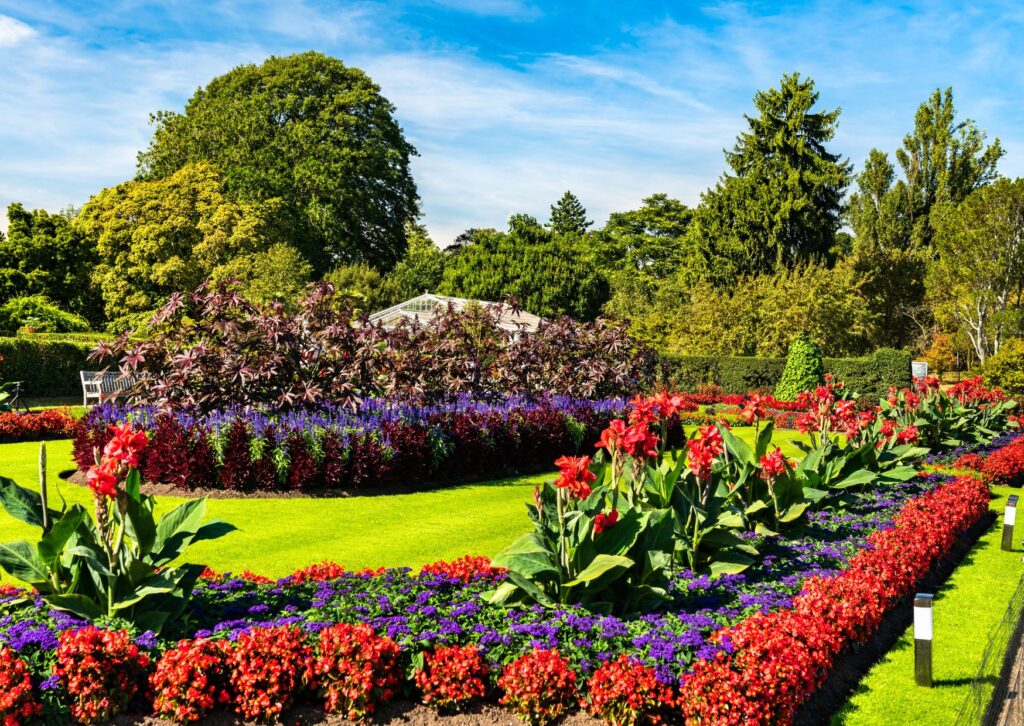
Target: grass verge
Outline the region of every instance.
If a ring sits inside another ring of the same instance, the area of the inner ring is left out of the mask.
[[[891,650],[870,670],[847,702],[832,719],[832,726],[847,726],[926,723],[949,724],[954,722],[969,693],[991,630],[1003,615],[1024,569],[1019,528],[1013,552],[1001,551],[1001,519],[985,533],[935,595],[933,618],[933,668],[934,684],[931,690],[914,685],[914,651],[912,627],[907,629]],[[1009,494],[1019,490],[996,486],[991,508],[1001,516]]]

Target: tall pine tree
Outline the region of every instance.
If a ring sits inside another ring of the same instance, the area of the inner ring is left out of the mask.
[[[819,97],[812,80],[795,73],[782,76],[779,87],[756,93],[754,100],[757,116],[746,116],[748,130],[741,134],[732,150],[724,152],[730,168],[715,187],[703,194],[691,230],[695,244],[704,257],[705,275],[717,283],[729,284],[739,275],[769,273],[807,261],[831,260],[841,224],[842,200],[850,178],[851,165],[825,148],[835,135],[840,109],[821,111],[814,109]]]
[[[582,236],[594,222],[587,220],[587,213],[580,201],[571,191],[566,191],[556,204],[552,205],[550,219],[548,226],[551,231],[556,235]]]

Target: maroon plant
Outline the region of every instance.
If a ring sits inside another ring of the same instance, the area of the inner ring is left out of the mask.
[[[288,488],[292,490],[311,490],[319,487],[322,481],[318,464],[308,448],[305,439],[297,433],[293,433],[288,439],[286,445],[289,461],[289,468],[287,480]]]
[[[634,394],[652,382],[655,373],[654,356],[630,337],[623,323],[604,320],[582,324],[567,318],[542,322],[537,331],[508,330],[499,306],[471,305],[460,311],[448,305],[424,323],[404,321],[390,331],[370,323],[366,315],[355,313],[345,297],[339,295],[326,282],[310,288],[297,314],[287,314],[281,305],[255,306],[225,287],[206,284],[191,293],[176,293],[152,319],[143,340],[125,335],[110,343],[100,343],[90,359],[118,369],[135,383],[121,395],[127,402],[208,412],[234,407],[295,408],[329,402],[356,407],[369,396],[420,402],[440,401],[464,392],[480,400],[516,394],[538,399],[552,392],[584,399]]]
[[[255,468],[250,449],[251,434],[243,421],[237,420],[230,425],[226,439],[224,450],[221,483],[224,489],[236,491],[247,491],[253,488],[255,484]]]

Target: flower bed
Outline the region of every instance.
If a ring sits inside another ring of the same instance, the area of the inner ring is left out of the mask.
[[[0,443],[68,438],[75,434],[77,421],[68,408],[56,408],[32,413],[0,412]]]
[[[627,400],[615,398],[595,401],[555,396],[535,402],[515,397],[487,404],[461,396],[449,404],[428,406],[393,405],[378,399],[366,401],[358,412],[331,406],[276,415],[238,410],[195,416],[183,412],[163,413],[155,408],[109,404],[94,407],[75,430],[74,458],[82,471],[94,464],[94,450],[107,444],[110,425],[129,423],[148,432],[151,442],[141,461],[145,479],[191,490],[199,488],[237,491],[336,490],[368,491],[395,486],[413,487],[437,481],[453,482],[550,469],[551,461],[563,453],[583,451],[612,420],[625,414]],[[738,423],[748,396],[711,394],[680,394],[680,411],[669,434],[675,445],[683,440],[681,425],[728,420]],[[790,420],[795,406],[768,398],[760,399],[771,414]]]
[[[936,473],[877,489],[843,512],[816,511],[799,539],[751,534],[764,558],[744,573],[715,578],[679,571],[673,579],[671,605],[661,611],[632,618],[605,616],[574,607],[504,609],[486,605],[478,596],[506,579],[483,558],[436,564],[416,573],[403,569],[349,573],[330,563],[308,568],[276,582],[250,575],[236,577],[207,573],[189,607],[186,629],[156,638],[150,633],[127,631],[139,654],[114,637],[108,657],[83,623],[11,591],[0,599],[0,645],[17,655],[0,675],[16,681],[26,666],[34,684],[30,699],[21,690],[14,708],[31,709],[36,702],[57,716],[80,704],[72,692],[93,693],[153,660],[151,681],[159,710],[168,715],[204,714],[221,704],[249,716],[271,717],[287,704],[304,700],[358,710],[403,689],[433,693],[456,709],[463,699],[499,698],[519,712],[559,711],[576,701],[603,718],[624,720],[639,710],[712,723],[785,723],[826,675],[835,656],[844,648],[868,638],[884,614],[953,545],[954,539],[987,512],[988,490],[978,479]],[[98,658],[97,682],[76,671],[76,687],[60,665],[60,653],[70,651],[86,640]],[[358,662],[378,675],[377,691],[349,678],[356,665],[346,643],[355,638],[369,641],[380,657]],[[557,649],[560,659],[548,658],[552,689],[528,681],[518,661]],[[194,674],[199,668],[210,687],[182,691]],[[336,623],[369,627],[373,632],[333,632]],[[636,690],[625,694],[615,683],[632,682]],[[398,672],[388,664],[389,654],[397,654]],[[133,705],[148,710],[150,700]],[[266,672],[251,670],[257,661]]]

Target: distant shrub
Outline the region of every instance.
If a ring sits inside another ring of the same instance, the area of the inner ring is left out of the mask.
[[[812,389],[821,383],[825,370],[820,348],[813,340],[806,336],[799,336],[791,343],[783,375],[775,390],[775,395],[779,400],[792,401],[803,391]]]
[[[999,352],[989,358],[984,365],[984,378],[987,386],[1000,388],[1009,395],[1018,396],[1024,395],[1024,339],[1010,339],[1001,345]]]
[[[417,402],[448,400],[461,393],[485,400],[516,394],[538,399],[552,394],[591,398],[633,395],[654,382],[654,355],[630,337],[624,324],[605,320],[583,324],[567,318],[541,322],[537,331],[511,330],[502,317],[508,309],[497,305],[473,305],[461,310],[442,305],[425,324],[404,320],[390,330],[371,323],[367,315],[353,308],[350,300],[325,282],[309,290],[299,304],[300,313],[254,305],[226,285],[210,283],[189,294],[175,294],[153,318],[144,339],[125,337],[98,345],[91,358],[99,366],[117,366],[136,383],[124,396],[132,403],[212,411],[236,406],[293,409],[326,402],[356,407],[362,399],[378,396]]]
[[[81,394],[79,371],[94,369],[86,360],[93,344],[80,342],[61,342],[49,340],[37,340],[32,337],[0,338],[0,379],[8,381],[21,381],[23,393],[28,396],[72,396]]]
[[[39,332],[61,333],[84,332],[90,329],[88,321],[77,315],[64,311],[45,297],[40,295],[13,297],[0,307],[0,331],[13,332],[24,329]]]

